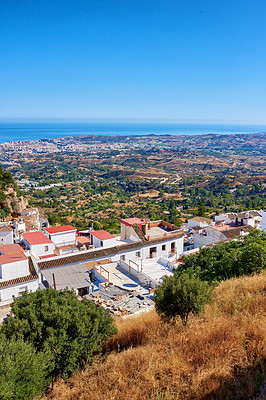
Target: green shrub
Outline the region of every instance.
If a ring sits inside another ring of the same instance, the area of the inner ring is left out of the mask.
[[[29,400],[34,398],[42,393],[49,382],[48,378],[48,356],[41,352],[37,354],[33,344],[24,342],[22,339],[14,340],[15,339],[8,340],[3,336],[1,334],[0,341],[0,399],[5,400]]]
[[[39,290],[24,297],[16,298],[11,307],[12,313],[7,322],[2,325],[2,331],[8,339],[20,339],[31,342],[38,352],[44,352],[50,354],[49,366],[51,370],[51,375],[56,376],[59,374],[64,377],[71,375],[78,367],[83,367],[86,363],[91,361],[96,351],[100,350],[105,341],[116,331],[112,318],[109,312],[91,302],[86,299],[79,301],[73,291],[57,291],[50,288],[45,290]]]
[[[210,300],[211,294],[211,289],[206,282],[201,281],[200,279],[187,273],[180,275],[174,272],[174,275],[170,277],[164,277],[162,285],[157,288],[154,296],[156,311],[164,318],[168,321],[174,321],[179,315],[184,326],[186,324],[190,313],[195,315],[199,315],[208,301]]]

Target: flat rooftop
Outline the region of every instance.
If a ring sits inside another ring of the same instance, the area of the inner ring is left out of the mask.
[[[154,262],[143,262],[142,265],[142,272],[149,277],[155,281],[159,283],[160,283],[163,277],[166,276],[173,276],[174,272],[169,268],[168,268],[157,262],[153,261]]]

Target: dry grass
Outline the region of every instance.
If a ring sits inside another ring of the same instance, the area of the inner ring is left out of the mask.
[[[252,397],[256,392],[265,372],[266,302],[266,274],[232,280],[220,284],[216,289],[212,304],[207,307],[201,319],[192,318],[185,329],[179,323],[175,326],[165,325],[154,311],[140,316],[117,321],[118,333],[106,346],[104,358],[96,360],[93,366],[73,377],[65,383],[60,381],[55,384],[53,390],[45,399],[62,400],[85,400],[89,399],[100,400],[141,400],[145,399],[160,400],[207,400],[211,399],[224,400],[246,400]]]

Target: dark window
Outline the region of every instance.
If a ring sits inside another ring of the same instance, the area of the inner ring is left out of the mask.
[[[162,251],[165,251],[166,249],[166,245],[162,245]]]

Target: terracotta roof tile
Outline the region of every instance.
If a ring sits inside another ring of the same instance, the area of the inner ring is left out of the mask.
[[[98,230],[96,231],[92,231],[91,234],[100,240],[104,240],[116,238],[113,235],[108,232],[104,230]]]
[[[17,244],[7,244],[9,245],[4,245],[0,246],[0,265],[2,265],[14,262],[25,260],[27,259],[27,257],[24,252],[21,246]]]
[[[50,239],[41,232],[38,231],[36,232],[23,233],[23,236],[26,241],[31,245],[42,244],[49,243],[53,243]]]
[[[70,225],[65,225],[61,226],[57,226],[48,228],[45,228],[46,231],[51,234],[57,233],[61,233],[69,231],[73,231],[75,230],[76,232],[76,228]]]

